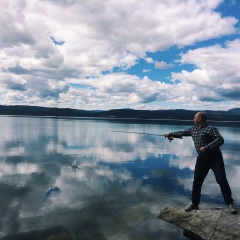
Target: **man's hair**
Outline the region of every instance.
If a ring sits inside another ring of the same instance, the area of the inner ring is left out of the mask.
[[[202,122],[206,122],[207,118],[207,116],[205,112],[198,112],[198,117],[200,117]]]

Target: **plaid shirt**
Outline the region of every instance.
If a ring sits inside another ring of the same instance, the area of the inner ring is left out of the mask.
[[[210,125],[206,124],[200,128],[196,126],[192,126],[192,127],[183,131],[174,132],[170,133],[170,136],[180,138],[178,137],[187,136],[192,136],[196,150],[200,155],[200,149],[201,147],[205,147],[206,151],[206,153],[211,152],[216,150],[220,150],[219,147],[224,143],[224,139],[223,138],[219,132],[218,129]]]

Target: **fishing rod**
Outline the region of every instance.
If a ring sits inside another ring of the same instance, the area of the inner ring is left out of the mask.
[[[163,136],[169,140],[170,143],[172,140],[174,140],[174,138],[170,136],[165,137],[165,135],[161,134],[156,134],[148,133],[140,132],[126,131],[110,131],[113,132],[118,132],[127,133],[131,133],[145,135],[159,136]],[[182,139],[182,137],[178,137],[181,139]]]

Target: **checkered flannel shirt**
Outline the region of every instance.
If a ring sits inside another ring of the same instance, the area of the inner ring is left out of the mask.
[[[200,148],[205,146],[206,152],[211,152],[218,149],[219,151],[219,147],[224,143],[224,139],[223,138],[219,132],[218,129],[208,124],[206,124],[200,128],[196,126],[192,126],[191,128],[181,131],[169,133],[171,137],[176,137],[178,138],[184,136],[192,136],[196,150],[200,155]]]

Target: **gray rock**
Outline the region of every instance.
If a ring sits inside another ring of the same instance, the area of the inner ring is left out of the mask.
[[[190,237],[191,239],[214,240],[240,240],[240,214],[232,214],[225,208],[215,208],[198,210],[194,210],[190,212],[186,212],[184,209],[176,208],[168,208],[166,207],[159,212],[158,218],[177,226],[183,229],[184,235]]]

